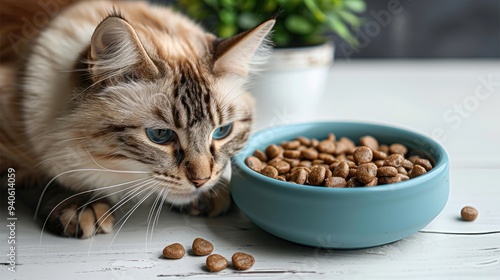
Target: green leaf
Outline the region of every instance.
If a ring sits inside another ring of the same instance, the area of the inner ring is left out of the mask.
[[[350,31],[343,21],[341,21],[338,17],[334,16],[330,16],[329,18],[328,16],[328,23],[330,27],[341,39],[345,40],[348,44],[352,45],[356,45],[356,41],[354,37],[350,32]]]
[[[310,11],[313,15],[319,22],[323,22],[326,20],[326,16],[325,15],[318,7],[313,0],[304,0],[304,3],[305,5]]]
[[[347,1],[343,1],[343,2],[347,8],[354,12],[359,13],[363,13],[366,9],[366,4],[364,1],[360,0],[345,0]]]
[[[288,30],[294,33],[306,35],[304,34],[310,34],[314,29],[313,25],[304,17],[296,15],[289,15],[285,20],[285,25]]]
[[[346,11],[338,11],[338,15],[346,22],[354,28],[358,28],[359,27],[361,23],[359,18],[357,16],[350,12]]]

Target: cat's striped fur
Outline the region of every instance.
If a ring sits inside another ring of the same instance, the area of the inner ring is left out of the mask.
[[[190,205],[190,211],[195,214],[217,215],[227,211],[230,204],[228,185],[230,173],[230,158],[242,148],[248,138],[253,117],[253,101],[244,86],[255,62],[266,47],[265,39],[274,23],[272,19],[247,32],[226,40],[220,40],[203,30],[190,20],[164,7],[152,7],[143,2],[77,1],[59,0],[22,2],[9,0],[1,2],[0,96],[1,100],[0,155],[2,172],[11,167],[15,168],[20,181],[27,178],[46,188],[39,211],[40,216],[48,219],[47,228],[66,236],[90,237],[96,232],[109,232],[114,221],[110,214],[117,208],[113,204],[131,197],[160,196],[159,201],[180,205]],[[172,141],[158,146],[149,139],[145,128],[172,129],[176,135]],[[51,17],[45,26],[37,26],[28,35],[29,20],[41,11]],[[215,129],[233,123],[230,135],[220,140],[211,139]],[[39,3],[52,3],[51,9],[43,9]]]

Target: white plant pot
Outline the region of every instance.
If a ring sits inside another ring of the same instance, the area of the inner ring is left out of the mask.
[[[270,59],[263,68],[266,69],[253,79],[249,89],[256,101],[256,109],[254,131],[273,126],[298,122],[315,120],[318,105],[325,93],[325,86],[329,70],[333,62],[334,43],[327,43],[319,46],[299,48],[279,49],[273,49]]]

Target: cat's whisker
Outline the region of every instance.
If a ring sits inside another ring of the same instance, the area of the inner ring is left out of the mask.
[[[65,175],[78,172],[109,172],[113,173],[132,174],[147,174],[150,172],[144,171],[130,171],[122,170],[100,169],[94,169],[90,168],[88,169],[81,169],[69,170],[61,173],[54,177],[47,183],[42,192],[38,201],[38,202],[37,206],[35,210],[34,218],[35,220],[38,215],[39,210],[41,203],[41,202],[48,188],[55,180],[64,175]],[[83,193],[95,191],[94,189],[92,190],[88,190]]]
[[[105,189],[108,189],[113,188],[132,183],[138,182],[142,180],[150,180],[154,178],[143,178],[135,180],[119,184],[111,185],[112,186],[103,187],[96,189],[88,190],[77,193],[70,196],[66,198],[54,206],[52,210],[48,213],[47,217],[43,223],[40,235],[40,246],[43,236],[44,230],[49,219],[49,218],[56,209],[63,203],[71,199],[80,195],[88,193],[97,191],[101,191]],[[40,198],[39,203],[37,206],[37,210],[39,210],[40,202],[42,198]],[[36,220],[37,213],[36,211],[35,214],[35,218]]]
[[[117,225],[123,220],[123,221],[117,231],[110,243],[109,246],[111,246],[114,242],[114,241],[123,227],[128,220],[135,211],[147,198],[159,188],[162,187],[158,185],[156,186],[151,186],[146,188],[139,193],[139,194],[145,191],[145,190],[152,189],[149,193],[148,193],[134,206],[119,220],[118,220],[113,228]]]
[[[153,223],[153,227],[151,235],[151,239],[149,240],[152,240],[152,236],[154,229],[155,225],[157,226],[159,222],[159,220],[161,213],[162,208],[165,203],[165,201],[167,197],[168,193],[168,189],[166,188],[165,187],[162,191],[161,197],[161,201],[157,210],[157,211],[155,219]],[[167,194],[163,195],[163,191],[164,193],[166,189],[166,193]]]
[[[69,217],[68,221],[71,221],[76,213],[80,213],[78,214],[81,215],[87,206],[97,201],[107,197],[112,196],[125,191],[135,188],[140,188],[145,185],[151,181],[155,180],[155,178],[150,178],[144,182],[142,182],[139,184],[135,184],[120,190],[100,196],[100,194],[93,194],[87,202],[77,208],[76,207],[75,213],[74,213]],[[114,206],[109,209],[94,223],[93,227],[96,231],[99,229],[101,222],[107,219],[110,215],[106,215]],[[94,191],[102,191],[101,189],[97,189]],[[66,230],[67,225],[68,227],[68,223],[65,227],[65,232]],[[130,191],[125,194],[126,196]]]
[[[157,204],[160,200],[164,191],[165,191],[165,188],[162,188],[160,192],[157,195],[157,196],[154,201],[148,214],[147,222],[148,220],[148,222],[146,234],[146,245],[147,247],[148,239],[148,234],[150,226],[151,226],[151,236],[150,240],[152,240],[153,233],[154,229],[154,221],[152,224],[153,218],[153,214],[156,207],[161,207]]]
[[[124,205],[146,190],[155,187],[154,182],[150,182],[153,180],[148,180],[148,182],[143,183],[140,185],[136,185],[134,189],[130,190],[115,204],[109,209],[98,219],[94,225],[96,231],[100,228],[100,223],[104,221],[114,214],[118,209],[122,209],[123,204]],[[117,224],[121,221],[126,214],[112,226],[113,230]],[[95,235],[93,235],[89,247],[89,252],[90,254],[90,249],[92,245]],[[150,178],[153,179],[155,178]]]

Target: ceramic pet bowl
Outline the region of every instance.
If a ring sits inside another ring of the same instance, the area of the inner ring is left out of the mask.
[[[253,135],[245,149],[234,158],[231,189],[234,200],[243,213],[258,226],[268,232],[289,241],[306,245],[325,248],[360,248],[381,245],[402,239],[416,233],[430,223],[442,210],[447,202],[449,191],[449,160],[446,152],[440,144],[428,137],[418,133],[400,128],[385,125],[353,122],[316,122],[269,128]],[[270,144],[291,140],[299,136],[311,138],[324,139],[331,131],[339,138],[344,136],[356,141],[362,136],[369,135],[373,136],[382,144],[403,143],[411,151],[418,151],[433,162],[434,168],[423,175],[398,183],[368,187],[344,188],[330,188],[289,183],[269,178],[252,170],[245,165],[244,160],[257,149],[263,150]]]

